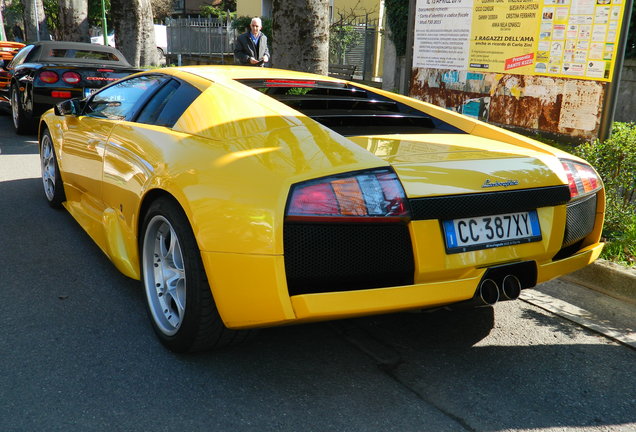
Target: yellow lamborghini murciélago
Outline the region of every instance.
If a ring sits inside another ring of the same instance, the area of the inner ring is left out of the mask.
[[[52,207],[64,206],[123,274],[142,281],[153,328],[164,345],[177,352],[210,349],[241,339],[242,329],[461,304],[489,304],[517,298],[521,290],[583,267],[598,258],[604,210],[604,186],[593,168],[579,158],[518,135],[408,97],[328,77],[273,69],[213,66],[156,69],[133,75],[108,86],[84,100],[67,100],[42,116],[38,133],[45,195]]]

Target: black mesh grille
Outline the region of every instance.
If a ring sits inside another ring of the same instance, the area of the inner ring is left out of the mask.
[[[442,220],[481,216],[526,211],[539,208],[566,204],[570,198],[570,193],[567,185],[550,187],[507,191],[446,196],[417,198],[409,200],[414,220],[438,219]]]
[[[411,242],[408,227],[403,224],[322,224],[286,223],[284,229],[284,256],[289,295],[324,292],[357,290],[413,284],[414,272],[414,262]]]
[[[568,246],[573,244],[587,236],[594,229],[594,225],[596,213],[597,199],[596,194],[589,197],[572,203],[567,206],[567,219],[563,247]]]

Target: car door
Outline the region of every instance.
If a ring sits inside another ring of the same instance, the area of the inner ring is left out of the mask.
[[[176,139],[171,129],[187,108],[202,92],[185,82],[172,78],[162,85],[144,105],[131,121],[121,122],[114,128],[109,138],[104,161],[103,200],[106,206],[115,210],[118,214],[119,222],[124,221],[132,231],[140,198],[149,179],[153,174],[156,162],[162,160],[162,149],[170,148]]]
[[[99,220],[104,207],[102,202],[104,153],[109,137],[114,126],[133,117],[140,108],[166,78],[158,75],[145,75],[124,80],[107,87],[93,95],[86,103],[82,115],[67,119],[61,151],[61,162],[64,166],[66,187],[73,189],[68,197],[69,201],[76,201],[81,203],[84,212]]]

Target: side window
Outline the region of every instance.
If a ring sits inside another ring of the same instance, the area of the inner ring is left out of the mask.
[[[144,102],[167,78],[163,76],[155,75],[145,75],[123,81],[116,84],[96,93],[88,102],[85,109],[84,114],[89,116],[105,118],[113,120],[129,120],[135,112]]]
[[[136,121],[140,123],[152,124],[167,127],[172,127],[187,108],[199,95],[200,91],[189,84],[172,79],[157,92],[142,110]]]

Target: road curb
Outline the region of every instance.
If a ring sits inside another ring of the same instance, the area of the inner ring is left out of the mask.
[[[623,301],[636,304],[636,269],[622,266],[605,260],[599,259],[590,265],[568,275],[562,276],[563,280],[575,283]]]

